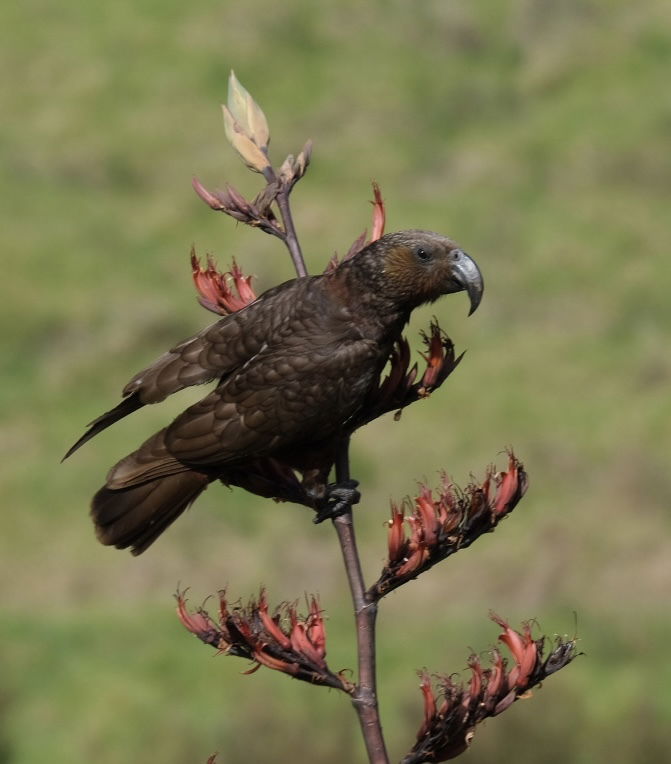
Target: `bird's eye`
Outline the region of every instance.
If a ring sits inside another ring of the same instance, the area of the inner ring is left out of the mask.
[[[418,260],[422,262],[426,262],[430,260],[431,256],[430,252],[423,248],[420,247],[415,250],[415,254]]]

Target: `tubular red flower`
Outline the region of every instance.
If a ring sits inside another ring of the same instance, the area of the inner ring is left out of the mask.
[[[432,547],[436,544],[438,537],[438,530],[439,526],[437,517],[436,508],[431,492],[426,486],[422,485],[420,495],[415,499],[415,503],[417,510],[417,518],[421,528],[422,538],[427,547]]]
[[[436,703],[434,694],[432,688],[430,676],[425,670],[419,673],[420,679],[420,688],[423,694],[424,704],[424,721],[418,733],[418,739],[422,737],[428,730],[436,714]]]
[[[492,619],[505,630],[500,639],[507,644],[516,659],[514,668],[507,674],[506,662],[497,648],[492,649],[490,667],[484,670],[478,656],[472,653],[467,662],[471,675],[467,685],[452,676],[439,676],[438,683],[443,701],[437,706],[429,675],[425,670],[420,673],[424,712],[416,743],[403,760],[403,764],[416,764],[446,761],[459,755],[470,745],[477,725],[487,718],[500,714],[519,698],[527,696],[532,686],[537,685],[554,671],[568,664],[575,656],[575,641],[557,640],[554,648],[546,659],[543,655],[544,638],[533,640],[529,623],[524,624],[523,633],[513,631],[505,620],[492,614]],[[533,665],[526,664],[534,655]]]
[[[245,276],[233,258],[230,274],[232,278],[240,299],[244,306],[251,303],[256,299],[256,295],[251,286],[252,276]]]
[[[510,453],[508,471],[501,473],[499,477],[494,507],[496,514],[500,514],[505,511],[507,507],[515,497],[520,486],[519,475],[518,469],[513,455]]]
[[[507,622],[492,612],[489,617],[503,629],[503,633],[497,638],[508,647],[517,665],[517,671],[510,675],[510,684],[520,687],[526,687],[530,676],[536,664],[538,653],[537,645],[531,634],[531,626],[527,623],[523,624],[524,633],[522,634],[511,628]]]
[[[323,664],[322,654],[316,645],[312,641],[309,634],[309,629],[306,623],[299,623],[300,632],[303,636],[303,641],[304,646],[302,651],[306,658],[318,666]]]
[[[422,377],[421,386],[424,395],[428,395],[432,389],[436,386],[445,358],[445,353],[441,333],[437,324],[432,323],[430,328],[431,334],[428,336],[424,334],[424,340],[427,346],[427,352],[421,354],[428,365]]]
[[[373,216],[371,237],[370,242],[374,241],[380,238],[384,233],[386,217],[385,206],[378,183],[374,180],[372,183],[374,199],[371,203],[373,206]]]
[[[322,664],[322,658],[308,637],[306,623],[297,619],[295,610],[291,609],[290,614],[292,624],[290,633],[291,647],[293,651],[306,657],[309,661],[318,665]]]
[[[261,621],[267,633],[277,644],[286,649],[291,647],[291,642],[288,636],[281,629],[275,619],[270,616],[268,611],[268,607],[265,589],[262,589],[259,597],[258,610]]]
[[[446,473],[442,473],[438,491],[432,492],[425,484],[420,484],[418,495],[404,501],[413,511],[404,517],[392,503],[392,518],[388,525],[388,561],[378,580],[369,590],[369,595],[378,599],[461,549],[468,547],[482,535],[493,530],[504,517],[511,512],[524,494],[526,487],[526,474],[522,465],[511,452],[509,460],[509,473],[516,475],[516,486],[509,492],[507,481],[503,504],[497,504],[497,495],[493,495],[493,468],[489,466],[482,484],[471,483],[462,491],[456,487]],[[409,530],[408,538],[404,532],[404,522]],[[499,475],[497,482],[499,486],[504,479]]]
[[[466,699],[469,703],[471,699],[477,698],[481,693],[483,686],[484,673],[479,658],[473,653],[468,660],[468,666],[471,671],[471,677],[468,691]]]
[[[205,634],[212,631],[217,631],[217,627],[208,614],[201,610],[191,613],[187,610],[185,598],[180,594],[176,595],[177,603],[177,613],[180,620],[185,627],[192,633],[198,636]]]
[[[260,664],[274,670],[278,670],[291,675],[296,675],[300,668],[298,664],[294,663],[275,657],[270,654],[263,648],[260,648],[253,651],[253,658]]]
[[[182,595],[178,593],[178,615],[183,624],[203,641],[230,655],[251,659],[256,664],[248,673],[252,673],[262,666],[287,673],[299,679],[340,689],[348,693],[353,692],[354,686],[343,673],[333,674],[326,664],[326,634],[323,615],[316,597],[312,596],[308,601],[308,611],[306,616],[299,615],[295,605],[284,603],[271,617],[265,590],[261,589],[258,600],[250,600],[246,606],[237,604],[230,608],[224,591],[219,591],[219,622],[218,626],[202,609],[195,614],[188,612]]]
[[[191,253],[191,262],[193,279],[196,289],[199,294],[198,300],[202,306],[211,311],[220,315],[227,315],[243,308],[255,300],[256,296],[251,286],[252,276],[244,276],[234,259],[232,263],[231,270],[223,273],[218,270],[212,257],[208,255],[206,268],[202,267],[193,247]],[[231,289],[231,282],[235,290]]]
[[[404,527],[404,512],[402,508],[399,510],[397,506],[392,502],[391,507],[391,518],[388,522],[388,544],[389,558],[390,562],[397,562],[402,559],[406,547],[406,543]]]
[[[489,670],[487,682],[485,689],[485,699],[495,700],[501,693],[504,687],[506,678],[505,670],[506,664],[502,655],[498,649],[494,648],[492,651],[492,665]]]
[[[412,546],[405,562],[397,569],[397,575],[402,578],[411,575],[418,571],[429,556],[429,552],[424,541],[416,541]]]
[[[321,662],[326,653],[326,633],[323,615],[316,598],[313,596],[311,600],[310,609],[307,622],[307,635],[309,640],[316,650]]]

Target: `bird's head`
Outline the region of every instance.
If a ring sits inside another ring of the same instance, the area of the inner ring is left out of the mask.
[[[409,230],[385,235],[371,244],[354,258],[370,283],[370,288],[377,290],[380,295],[410,309],[435,300],[445,294],[466,291],[470,299],[470,315],[475,311],[481,300],[484,286],[482,276],[474,260],[468,255],[451,239],[436,233],[420,230]]]

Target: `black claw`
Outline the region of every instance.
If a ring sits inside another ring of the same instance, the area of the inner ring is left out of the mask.
[[[360,493],[357,489],[358,481],[354,480],[348,480],[341,483],[327,484],[325,496],[318,501],[317,506],[317,513],[313,521],[316,525],[328,519],[333,519],[347,512],[353,505],[358,503],[361,497]]]

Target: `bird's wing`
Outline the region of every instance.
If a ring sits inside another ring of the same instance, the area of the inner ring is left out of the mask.
[[[169,453],[180,461],[193,466],[213,466],[280,452],[282,448],[297,446],[326,439],[343,429],[360,406],[377,372],[379,349],[375,342],[361,338],[321,344],[313,336],[311,345],[295,348],[295,352],[276,352],[260,353],[254,360],[230,375],[203,400],[187,409],[167,428],[166,446]]]
[[[192,337],[183,341],[165,353],[150,366],[137,374],[128,382],[123,391],[124,396],[137,394],[142,404],[160,402],[171,394],[189,386],[201,384],[223,376],[255,356],[290,319],[296,305],[310,285],[306,278],[287,282],[266,292],[257,300],[245,308],[221,319]]]
[[[295,279],[269,290],[247,307],[221,319],[192,337],[183,341],[164,354],[150,366],[134,376],[123,390],[123,401],[90,423],[87,430],[66,453],[64,459],[93,437],[111,425],[145,405],[162,401],[169,395],[191,385],[201,384],[224,376],[250,359],[276,335],[282,331],[306,293],[311,289],[311,279]]]

